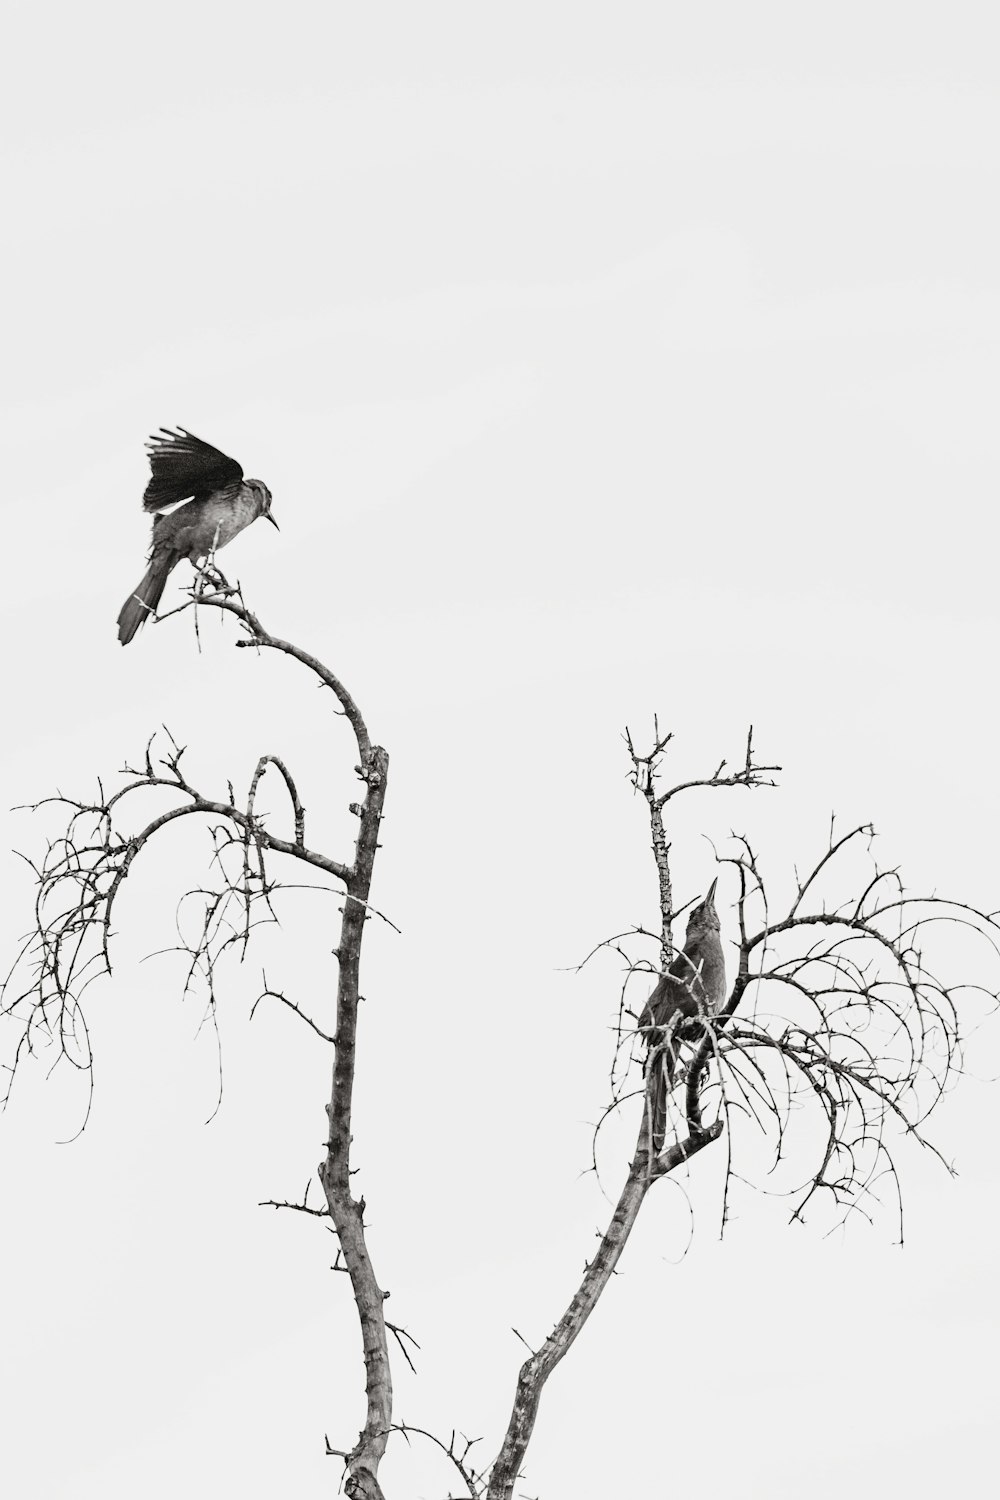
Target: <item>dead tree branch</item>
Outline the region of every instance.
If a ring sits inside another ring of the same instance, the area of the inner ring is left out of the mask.
[[[834,835],[781,911],[749,843],[739,836],[719,867],[736,873],[737,970],[721,1013],[685,1019],[649,1049],[637,1146],[610,1224],[566,1311],[542,1345],[521,1365],[508,1430],[489,1477],[488,1500],[508,1500],[520,1473],[546,1381],[578,1335],[607,1284],[652,1184],[725,1134],[728,1152],[723,1193],[723,1224],[736,1171],[733,1155],[769,1141],[771,1174],[812,1151],[812,1168],[788,1187],[797,1219],[820,1194],[844,1213],[873,1211],[887,1182],[893,1189],[902,1237],[902,1200],[895,1154],[899,1141],[911,1139],[939,1155],[924,1133],[925,1122],[962,1066],[958,993],[995,1008],[1000,954],[1000,926],[995,915],[935,897],[919,900],[906,895],[895,871],[883,870],[871,857],[872,829],[864,826]],[[663,810],[678,793],[703,787],[772,786],[775,767],[755,762],[750,732],[741,769],[727,774],[724,761],[711,776],[659,787],[660,762],[673,736],[656,727],[651,751],[640,755],[626,732],[633,784],[646,800],[660,905],[659,959],[664,973],[672,957],[673,883]],[[935,934],[944,932],[982,940],[995,967],[992,986],[947,984],[930,959]],[[657,1158],[649,1149],[653,1089],[664,1049],[676,1047],[680,1059],[671,1076],[672,1141]],[[647,958],[632,955],[635,941],[655,936],[638,926],[607,939],[590,952],[612,951],[626,959],[626,987],[635,974],[656,977]],[[612,1098],[595,1132],[636,1094],[627,1071],[620,1074],[612,1067]],[[638,1035],[623,1027],[622,998],[619,1051]],[[850,860],[863,852],[862,869]]]
[[[489,1500],[510,1500],[534,1428],[544,1384],[581,1332],[617,1265],[650,1187],[719,1138],[725,1125],[721,1117],[704,1126],[700,1094],[696,1089],[688,1095],[684,1128],[676,1140],[657,1157],[650,1146],[653,1096],[660,1055],[673,1041],[669,1035],[650,1057],[637,1142],[621,1194],[594,1259],[585,1267],[583,1278],[567,1308],[542,1345],[523,1363],[518,1378],[512,1412],[501,1450],[491,1470],[488,1493]],[[673,957],[672,924],[674,916],[669,844],[661,810],[676,792],[698,786],[774,785],[766,776],[779,768],[755,764],[752,753],[752,729],[748,736],[745,763],[739,772],[724,778],[724,761],[711,778],[688,782],[662,793],[656,786],[660,760],[673,735],[661,735],[656,724],[653,747],[647,755],[637,754],[629,731],[625,736],[632,763],[631,781],[647,802],[653,856],[657,873],[661,922],[660,953],[664,971]]]
[[[326,1153],[317,1171],[327,1200],[324,1209],[269,1199],[273,1205],[332,1220],[358,1311],[366,1372],[367,1414],[359,1440],[345,1457],[347,1496],[381,1500],[378,1470],[392,1426],[392,1389],[383,1293],[376,1280],[365,1239],[362,1201],[352,1196],[350,1157],[361,951],[388,774],[388,753],[373,743],[357,704],[337,677],[313,655],[268,632],[216,569],[202,569],[187,601],[176,610],[214,608],[235,619],[244,634],[235,644],[279,651],[306,666],[335,697],[355,736],[363,796],[353,807],[360,821],[352,860],[337,860],[305,845],[305,813],[294,778],[282,757],[270,753],[259,756],[244,804],[239,805],[230,782],[226,799],[204,794],[190,781],[183,759],[186,750],[169,735],[156,752],[151,738],[140,767],[125,767],[123,786],[90,802],[57,795],[34,805],[57,808],[67,816],[64,829],[32,867],[36,881],[35,926],[0,995],[3,1012],[21,1026],[5,1100],[21,1063],[43,1046],[90,1074],[93,1061],[81,998],[93,978],[112,974],[113,915],[121,884],[164,828],[182,818],[195,816],[208,826],[216,884],[188,889],[201,911],[192,934],[177,945],[189,960],[185,992],[200,978],[214,1009],[218,963],[231,949],[244,959],[253,930],[262,922],[275,920],[273,900],[284,887],[271,873],[271,859],[277,855],[307,865],[338,884],[343,903],[339,939],[335,1029],[332,1035],[283,993],[266,985],[258,1001],[269,995],[293,1011],[335,1049],[329,1102]],[[269,766],[281,775],[291,803],[294,834],[286,839],[270,831],[254,806],[259,784]],[[152,792],[172,798],[175,804],[135,827],[124,822],[142,793]]]

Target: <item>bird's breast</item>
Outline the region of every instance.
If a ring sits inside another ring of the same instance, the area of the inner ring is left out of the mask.
[[[203,517],[206,536],[211,545],[213,538],[215,550],[224,546],[256,518],[256,501],[252,493],[243,484],[226,491],[219,491],[207,500]]]

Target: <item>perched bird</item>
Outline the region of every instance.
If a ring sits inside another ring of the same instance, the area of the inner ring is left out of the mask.
[[[668,972],[659,979],[644,1008],[638,1025],[645,1030],[649,1052],[664,1042],[664,1030],[674,1015],[682,1018],[676,1024],[670,1041],[657,1062],[658,1074],[652,1100],[652,1141],[655,1155],[662,1150],[665,1135],[667,1095],[671,1086],[676,1055],[674,1047],[679,1039],[696,1039],[702,1031],[687,1024],[686,1019],[702,1015],[715,1016],[722,1010],[726,996],[725,963],[720,934],[720,924],[714,901],[717,879],[712,882],[705,899],[693,908],[689,916],[684,946],[671,962]]]
[[[171,570],[184,557],[194,563],[218,550],[261,515],[278,527],[270,511],[272,495],[264,483],[254,479],[244,480],[241,464],[182,428],[173,431],[163,428],[147,442],[151,473],[142,501],[146,512],[158,512],[174,504],[179,508],[154,517],[148,571],[124,604],[117,619],[119,642],[128,645],[147,616],[156,610]]]

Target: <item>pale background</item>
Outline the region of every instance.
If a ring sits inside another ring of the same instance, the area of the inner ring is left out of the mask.
[[[918,886],[997,906],[996,471],[1000,311],[996,9],[987,5],[200,4],[24,6],[8,29],[2,70],[5,803],[94,786],[168,723],[206,789],[245,783],[260,752],[281,753],[299,776],[316,844],[346,857],[353,759],[345,727],[292,664],[237,651],[211,620],[200,657],[187,620],[148,629],[123,653],[114,616],[143,569],[143,438],[159,424],[183,423],[269,483],[282,532],[255,526],[224,555],[268,626],[323,656],[354,691],[393,763],[375,897],[403,931],[368,931],[354,1154],[390,1315],[421,1340],[418,1381],[396,1360],[399,1417],[499,1445],[521,1356],[560,1313],[609,1210],[586,1168],[590,1127],[605,1098],[619,976],[613,964],[565,973],[600,938],[656,912],[644,809],[628,791],[622,727],[675,726],[677,774],[697,774],[740,752],[750,719],[762,754],[785,765],[781,791],[696,798],[673,826],[678,894],[704,890],[715,840],[746,826],[780,869],[818,852],[830,813],[878,824],[883,858]],[[353,1309],[322,1227],[255,1207],[260,1198],[298,1194],[319,1160],[328,1059],[290,1014],[262,1009],[248,1027],[261,958],[232,973],[219,1009],[226,1093],[214,1124],[217,1048],[198,1001],[178,1002],[176,960],[138,961],[171,941],[174,904],[206,846],[174,833],[160,867],[136,867],[118,911],[118,975],[89,996],[97,1060],[94,1113],[76,1144],[84,1091],[67,1069],[27,1071],[0,1128],[3,1281],[0,1484],[20,1500],[335,1493],[341,1470],[322,1445],[351,1446],[362,1418],[362,1370]],[[676,1491],[767,1498],[980,1493],[993,1482],[998,1379],[996,1049],[984,1042],[936,1133],[959,1178],[908,1149],[906,1245],[892,1218],[825,1237],[826,1221],[789,1229],[785,1203],[744,1194],[720,1243],[717,1159],[699,1158],[683,1191],[658,1188],[599,1311],[546,1391],[522,1493],[548,1500]],[[331,901],[311,898],[264,955],[270,977],[329,1017]],[[442,1497],[453,1478],[438,1457],[395,1439],[382,1472],[387,1495]],[[30,917],[26,867],[3,856],[5,953]],[[44,827],[22,813],[3,819],[3,846],[38,852]],[[608,1188],[619,1186],[628,1135],[603,1160]]]

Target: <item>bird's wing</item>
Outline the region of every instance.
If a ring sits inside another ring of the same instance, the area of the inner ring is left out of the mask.
[[[240,464],[217,449],[183,429],[172,431],[161,427],[159,433],[150,437],[147,442],[151,473],[143,498],[143,508],[148,511],[158,511],[164,507],[192,497],[197,497],[242,481],[243,471]]]
[[[660,1013],[663,1008],[663,1001],[667,986],[667,981],[661,977],[649,997],[639,1019],[639,1028],[644,1029],[659,1024],[661,1018]]]
[[[684,1016],[696,1016],[698,1009],[697,1002],[682,983],[678,983],[672,967],[671,972],[661,977],[651,994],[640,1017],[640,1028],[665,1027],[673,1015],[679,1011]],[[650,1032],[647,1039],[654,1043],[661,1038]]]

